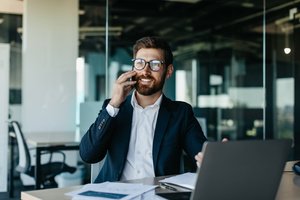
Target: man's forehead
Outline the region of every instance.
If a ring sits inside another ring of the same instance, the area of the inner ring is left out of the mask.
[[[151,57],[159,58],[163,58],[164,54],[164,53],[161,49],[149,48],[142,48],[138,50],[136,54],[136,57],[144,56]]]

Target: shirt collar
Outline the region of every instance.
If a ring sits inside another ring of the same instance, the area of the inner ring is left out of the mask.
[[[132,94],[131,100],[131,104],[134,108],[137,107],[141,107],[138,103],[135,96],[136,90],[134,90]],[[146,107],[146,108],[149,107],[157,107],[155,106],[159,107],[161,105],[162,99],[162,93],[158,99],[157,99],[155,103]]]

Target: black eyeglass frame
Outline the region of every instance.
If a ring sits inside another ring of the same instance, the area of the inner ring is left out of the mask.
[[[139,58],[135,58],[131,60],[133,63],[133,68],[139,71],[143,70],[146,66],[148,64],[150,69],[155,72],[159,71],[161,68],[160,66],[158,70],[153,69],[152,65],[153,63],[153,61],[157,61],[160,62],[161,65],[165,64],[165,62],[160,60],[154,59],[147,62],[145,59]],[[140,60],[144,61],[144,66],[141,68],[136,68],[134,64],[136,60]]]

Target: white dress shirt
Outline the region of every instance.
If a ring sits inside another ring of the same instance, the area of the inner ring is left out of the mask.
[[[154,104],[143,108],[137,103],[135,96],[135,92],[133,92],[131,103],[133,107],[133,113],[131,134],[128,153],[126,161],[121,180],[125,180],[136,179],[147,177],[155,177],[153,162],[152,152],[154,133],[156,125],[158,113],[162,99],[162,94]]]

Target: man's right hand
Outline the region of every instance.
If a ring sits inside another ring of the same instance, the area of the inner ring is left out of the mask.
[[[135,77],[136,73],[135,71],[129,71],[120,75],[114,84],[112,93],[112,97],[109,103],[112,106],[116,108],[119,108],[120,104],[125,100],[127,96],[133,88],[136,83],[136,81],[131,80],[134,75]]]
[[[196,157],[194,157],[196,161],[197,167],[200,167],[201,164],[203,159],[203,154],[204,153],[200,152],[196,155],[194,156]],[[223,138],[222,141],[222,142],[226,142],[229,140],[227,138]]]

